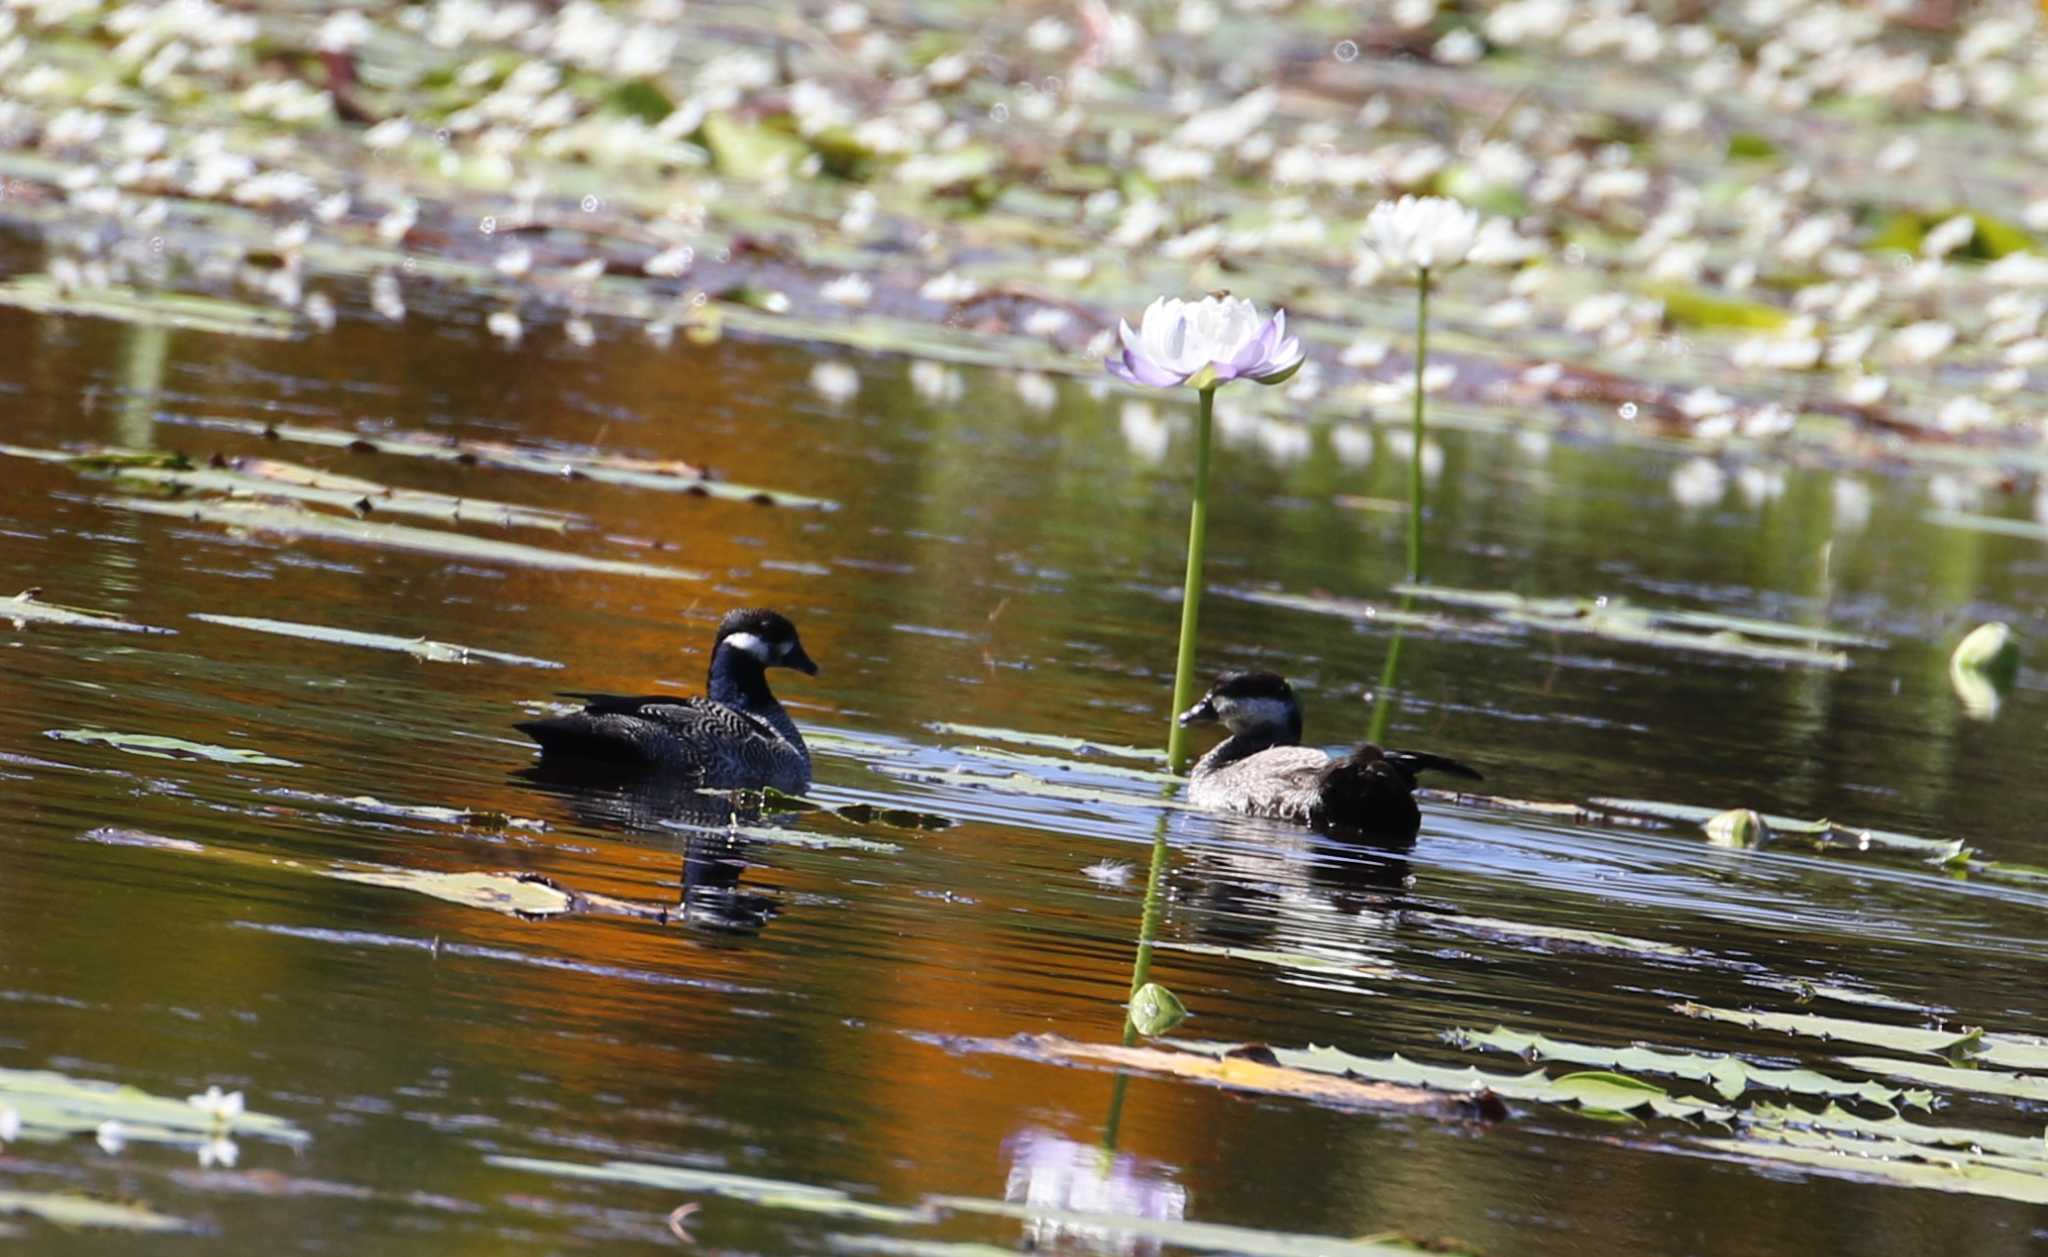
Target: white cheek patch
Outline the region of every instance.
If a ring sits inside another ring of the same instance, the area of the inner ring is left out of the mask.
[[[770,652],[769,644],[757,636],[749,632],[737,632],[729,635],[724,639],[724,643],[749,655],[761,662],[767,662]]]
[[[1219,715],[1225,723],[1234,729],[1243,729],[1267,727],[1284,727],[1290,722],[1290,707],[1281,699],[1261,698],[1219,700],[1217,706]]]

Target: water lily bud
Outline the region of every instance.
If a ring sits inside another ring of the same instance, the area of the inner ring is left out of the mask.
[[[2002,622],[1989,622],[1978,627],[1965,636],[1952,655],[1952,664],[1957,667],[2009,678],[2017,673],[2020,659],[2020,648],[2016,637],[2008,625]]]
[[[1188,1014],[1184,1005],[1169,989],[1157,983],[1147,983],[1133,995],[1128,1011],[1132,1025],[1142,1036],[1153,1037],[1167,1033],[1180,1024]]]
[[[1951,657],[1949,672],[1952,686],[1970,716],[1982,720],[1995,719],[2005,695],[2017,678],[2020,660],[2020,649],[2015,633],[2003,622],[1991,622],[1980,626],[1965,636]]]
[[[1760,846],[1770,838],[1769,827],[1759,813],[1750,809],[1731,809],[1714,816],[1704,825],[1711,845],[1746,850]]]

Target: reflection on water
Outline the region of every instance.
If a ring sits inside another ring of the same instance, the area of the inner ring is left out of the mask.
[[[1114,1042],[1139,955],[1192,1010],[1183,1035],[1469,1065],[1442,1032],[1497,1024],[1600,1045],[1644,1043],[1843,1071],[1833,1047],[1679,1016],[1675,1001],[1795,1011],[1802,992],[1852,990],[1910,1006],[1877,1015],[2048,1033],[2048,1015],[2025,1000],[2047,958],[2039,888],[1867,853],[1713,849],[1701,834],[1593,826],[1424,798],[1422,835],[1399,855],[1177,806],[1149,750],[1165,717],[1184,523],[1186,406],[1162,395],[1137,406],[1052,380],[843,355],[832,402],[811,392],[812,356],[779,346],[565,342],[538,322],[516,349],[438,333],[419,301],[403,330],[346,319],[309,342],[255,342],[0,311],[0,338],[22,348],[5,437],[25,446],[112,442],[275,462],[588,520],[544,540],[573,554],[691,569],[703,580],[657,580],[299,540],[106,505],[145,490],[104,473],[10,458],[0,502],[0,594],[23,588],[176,632],[147,636],[0,624],[0,772],[11,806],[0,836],[0,1068],[48,1069],[179,1097],[221,1084],[310,1132],[296,1152],[242,1140],[238,1166],[197,1173],[134,1142],[117,1158],[75,1135],[9,1146],[0,1189],[140,1198],[244,1248],[308,1253],[339,1233],[378,1253],[563,1252],[661,1242],[672,1190],[491,1174],[490,1155],[693,1166],[907,1207],[941,1192],[1055,1208],[1335,1234],[1449,1235],[1481,1253],[1921,1252],[1926,1235],[1970,1235],[1974,1251],[2026,1251],[2036,1224],[2020,1205],[1842,1179],[1786,1176],[1703,1155],[1690,1128],[1613,1126],[1536,1107],[1480,1137],[1431,1117],[1334,1111],[1139,1074],[1109,1076],[933,1046],[1027,1033]],[[1883,639],[1834,672],[1516,629],[1410,630],[1225,597],[1206,608],[1201,666],[1281,670],[1315,710],[1318,739],[1446,749],[1520,799],[1627,797],[1804,816],[1958,840],[2000,861],[2048,866],[2033,730],[2048,722],[2039,676],[2023,671],[1989,724],[1950,685],[1946,652],[1973,620],[2031,623],[2040,563],[2032,542],[1923,524],[1925,485],[1788,468],[1781,483],[1678,453],[1456,430],[1434,432],[1430,572],[1446,584],[1827,623]],[[788,607],[829,672],[790,704],[816,754],[815,809],[538,774],[510,725],[546,698],[547,672],[258,634],[197,616],[229,612],[550,659],[593,688],[645,693],[691,687],[704,673],[702,624],[736,605]],[[1218,462],[1208,555],[1216,587],[1381,600],[1400,574],[1402,462],[1369,424],[1311,433],[1256,418]],[[842,503],[816,512],[260,435],[275,416],[339,433],[400,431],[521,445],[711,463],[743,482]],[[346,864],[537,875],[589,894],[676,905],[666,919],[504,915],[308,873]],[[706,1247],[831,1252],[862,1220],[729,1198],[691,1222]],[[1157,840],[1171,858],[1154,915],[1141,917],[1143,885],[1092,881],[1091,865],[1142,860]],[[61,730],[172,738],[247,754],[163,760]],[[1941,1118],[2030,1138],[2039,1124],[2010,1104],[1957,1099]],[[1028,1237],[1134,1252],[1156,1240],[1062,1217]],[[108,828],[204,846],[210,862],[173,847],[77,842]],[[959,1239],[1014,1244],[1014,1222],[990,1220]]]
[[[1009,1169],[1003,1197],[1010,1202],[1066,1212],[1167,1221],[1184,1218],[1189,1196],[1170,1167],[1130,1154],[1070,1140],[1044,1129],[1026,1128],[1004,1141],[1004,1156]],[[1032,1249],[1055,1250],[1076,1243],[1094,1252],[1126,1256],[1161,1252],[1162,1246],[1156,1237],[1067,1217],[1047,1216],[1030,1219],[1024,1227],[1023,1242]]]
[[[567,769],[544,760],[514,774],[562,802],[582,826],[680,850],[682,858],[678,919],[689,925],[717,932],[754,933],[765,927],[779,910],[775,897],[743,888],[741,879],[751,866],[747,851],[760,845],[742,838],[740,828],[781,825],[795,814],[765,810],[759,791],[706,791],[659,773],[631,772],[600,773],[587,766]]]

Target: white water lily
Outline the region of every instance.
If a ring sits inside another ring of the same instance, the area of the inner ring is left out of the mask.
[[[1306,358],[1298,339],[1286,335],[1284,310],[1262,320],[1254,302],[1221,294],[1193,301],[1161,297],[1147,307],[1135,332],[1126,320],[1118,325],[1122,349],[1104,361],[1110,373],[1127,382],[1154,387],[1191,386],[1207,390],[1236,379],[1247,378],[1266,384],[1277,384],[1292,376]]]
[[[1402,196],[1398,201],[1380,203],[1369,215],[1365,231],[1370,246],[1389,267],[1414,271],[1447,270],[1463,263],[1477,241],[1481,222],[1478,213],[1451,198]]]
[[[224,1125],[230,1124],[244,1113],[244,1097],[242,1091],[224,1092],[218,1085],[211,1085],[203,1095],[188,1096],[188,1104],[204,1113],[217,1123]]]
[[[210,1139],[198,1148],[198,1158],[201,1168],[212,1168],[216,1166],[233,1169],[238,1159],[238,1147],[234,1141],[224,1136],[217,1136]]]
[[[18,1139],[22,1125],[19,1112],[11,1106],[0,1105],[0,1144],[10,1143]]]
[[[126,1146],[126,1129],[116,1120],[110,1119],[100,1123],[95,1132],[95,1141],[100,1148],[109,1155],[118,1155]]]

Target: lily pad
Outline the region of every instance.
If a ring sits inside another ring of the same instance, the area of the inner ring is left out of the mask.
[[[1613,1048],[1553,1039],[1500,1026],[1488,1033],[1457,1029],[1446,1033],[1447,1040],[1462,1048],[1499,1051],[1535,1060],[1558,1061],[1637,1075],[1671,1076],[1708,1085],[1724,1100],[1733,1101],[1754,1090],[1861,1100],[1891,1108],[1903,1105],[1931,1108],[1931,1094],[1887,1086],[1868,1080],[1837,1080],[1812,1070],[1761,1067],[1730,1055],[1661,1050],[1640,1046]]]
[[[167,760],[206,760],[225,764],[301,767],[297,762],[249,749],[193,742],[169,736],[119,732],[93,729],[45,730],[45,736],[61,741],[103,745],[132,754]]]
[[[182,1219],[158,1212],[146,1205],[132,1202],[115,1202],[77,1194],[0,1190],[0,1213],[32,1216],[64,1228],[118,1230],[146,1233],[169,1233],[190,1230],[191,1224]]]
[[[1839,1059],[1848,1068],[1909,1079],[1931,1087],[2039,1102],[2048,1102],[2048,1077],[1972,1066],[1967,1067],[1878,1057],[1848,1056]]]
[[[1932,839],[1887,831],[1855,828],[1824,820],[1816,821],[1758,813],[1765,827],[1764,837],[1772,840],[1789,839],[1822,853],[1873,852],[1909,856],[1942,866],[1967,866],[1973,864],[1974,851],[1959,840]],[[1628,817],[1641,817],[1706,828],[1726,813],[1721,809],[1649,800],[1598,798],[1588,800],[1588,807]]]
[[[128,467],[117,473],[123,481],[236,497],[283,498],[357,512],[366,516],[395,514],[429,518],[447,522],[531,527],[561,532],[581,522],[579,516],[507,503],[397,488],[351,477],[332,476],[293,464],[245,458],[230,468],[167,469],[151,467]]]
[[[675,1192],[707,1193],[767,1207],[891,1224],[915,1224],[933,1221],[935,1216],[927,1209],[890,1206],[859,1201],[840,1189],[682,1166],[615,1160],[595,1164],[505,1155],[486,1156],[486,1164],[558,1178],[601,1181]]]
[[[581,479],[622,486],[795,508],[828,508],[835,505],[825,499],[738,484],[713,477],[702,467],[681,461],[644,459],[561,447],[525,446],[482,440],[457,440],[430,433],[399,431],[358,432],[299,424],[207,417],[183,421],[197,426],[280,441],[377,454]]]
[[[565,666],[555,661],[418,638],[403,638],[382,634],[288,621],[193,612],[192,618],[210,623],[297,638],[406,653],[430,662],[492,662],[551,669]]]
[[[100,504],[116,509],[192,520],[292,539],[306,539],[363,545],[484,562],[545,569],[678,580],[702,580],[702,573],[629,561],[605,559],[462,534],[320,513],[294,504],[274,504],[233,500],[185,502],[166,502],[135,499],[100,499]]]
[[[1161,763],[1165,760],[1164,752],[1154,748],[1133,747],[1059,735],[949,722],[933,722],[927,726],[933,731],[945,735],[1061,750],[1080,758],[1105,756]]]
[[[0,1103],[20,1114],[23,1138],[51,1140],[92,1133],[107,1121],[119,1122],[125,1140],[146,1142],[196,1143],[221,1130],[222,1120],[180,1098],[157,1096],[133,1087],[102,1081],[79,1079],[55,1071],[0,1069]],[[258,1137],[288,1144],[300,1144],[311,1136],[282,1117],[246,1110],[226,1121],[226,1131],[237,1136]]]
[[[1674,1010],[1690,1017],[1833,1042],[1848,1042],[1909,1053],[1954,1058],[1981,1055],[1990,1036],[1977,1029],[1949,1030],[1887,1024],[1804,1013],[1777,1013],[1724,1009],[1696,1003],[1674,1004]]]
[[[1624,953],[1660,959],[1683,960],[1698,959],[1698,953],[1684,947],[1609,932],[1535,924],[1502,919],[1422,912],[1405,914],[1408,920],[1484,937],[1561,944],[1574,949]]]
[[[291,339],[296,329],[296,318],[286,311],[198,295],[114,286],[83,290],[67,290],[46,274],[21,275],[0,284],[0,306],[11,306],[39,313],[100,318],[133,324],[172,327],[195,331],[274,340]]]

